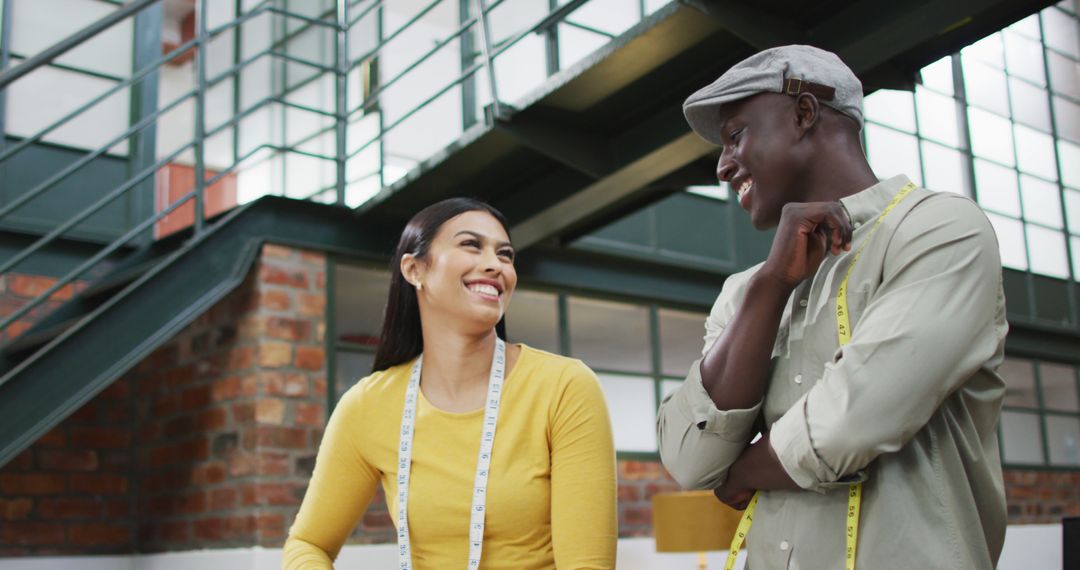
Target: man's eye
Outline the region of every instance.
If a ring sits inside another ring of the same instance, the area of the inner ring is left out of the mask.
[[[740,136],[742,132],[742,129],[738,129],[731,132],[731,134],[729,135],[733,142],[738,142]]]

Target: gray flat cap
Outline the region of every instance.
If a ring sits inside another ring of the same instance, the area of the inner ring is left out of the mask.
[[[812,46],[800,45],[789,45],[762,51],[734,65],[714,82],[691,95],[683,104],[683,112],[692,129],[704,139],[715,144],[721,144],[717,113],[722,105],[760,93],[785,93],[793,96],[802,93],[811,93],[822,103],[854,119],[861,129],[863,125],[862,102],[862,84],[849,67],[835,54]]]

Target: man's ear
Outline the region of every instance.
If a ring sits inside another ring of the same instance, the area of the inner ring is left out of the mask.
[[[796,125],[800,132],[800,137],[809,132],[816,124],[820,117],[820,104],[814,95],[809,93],[802,93],[797,96],[795,101]]]
[[[400,269],[402,274],[406,281],[415,286],[422,282],[423,274],[423,268],[420,260],[416,258],[413,254],[404,254],[401,259],[400,264]]]

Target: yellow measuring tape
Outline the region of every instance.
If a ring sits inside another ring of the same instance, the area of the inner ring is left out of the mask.
[[[884,219],[900,202],[917,187],[912,183],[907,183],[894,197],[877,218],[866,238],[856,252],[838,289],[836,309],[838,340],[841,347],[848,344],[851,338],[851,330],[847,300],[848,281],[861,254]],[[849,485],[846,530],[845,570],[855,570],[856,550],[862,491],[862,483]],[[753,522],[753,514],[761,491],[756,491],[742,516],[733,537],[724,570],[733,570],[738,553],[742,546]]]

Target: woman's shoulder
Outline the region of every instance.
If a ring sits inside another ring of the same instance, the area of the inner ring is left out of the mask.
[[[523,344],[521,344],[522,349],[517,366],[522,367],[523,374],[535,378],[541,378],[547,383],[553,383],[563,386],[582,382],[593,383],[599,382],[596,375],[584,362],[578,359],[557,354]]]
[[[411,368],[412,360],[386,369],[374,372],[360,379],[342,395],[341,402],[353,405],[362,405],[366,402],[373,401],[385,405],[387,397],[399,394],[403,396]]]

